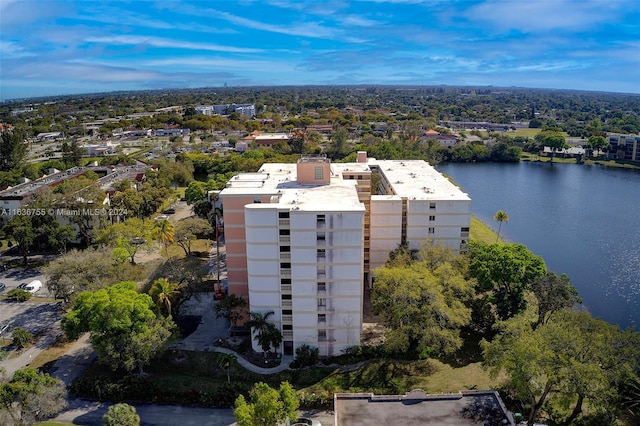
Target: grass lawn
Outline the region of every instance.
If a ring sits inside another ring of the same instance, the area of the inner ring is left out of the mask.
[[[431,393],[448,393],[468,389],[492,389],[504,383],[504,376],[493,379],[476,362],[456,368],[435,360],[421,360],[411,361],[387,359],[380,359],[344,366],[326,366],[287,371],[272,375],[261,375],[247,371],[237,365],[230,369],[231,384],[227,384],[226,372],[217,366],[217,353],[170,351],[145,369],[146,376],[127,376],[120,372],[111,372],[97,364],[93,365],[73,388],[80,396],[120,400],[197,405],[230,406],[240,392],[246,392],[257,382],[262,381],[276,388],[282,381],[289,381],[299,393],[303,401],[314,406],[328,406],[332,401],[334,392],[346,391],[359,392],[365,391],[379,394],[402,393],[419,388]]]
[[[533,138],[543,130],[540,128],[517,128],[515,131],[507,133],[511,136],[520,136]],[[564,138],[569,137],[568,133],[564,132],[560,132],[566,137]]]
[[[496,242],[497,233],[495,232],[488,226],[472,215],[471,219],[470,234],[470,239],[487,243],[491,243],[491,244]],[[503,241],[501,239],[497,241]]]

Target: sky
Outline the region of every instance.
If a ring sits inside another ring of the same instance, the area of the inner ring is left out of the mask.
[[[0,0],[0,100],[31,97],[131,90],[213,87],[307,85],[427,85],[524,87],[640,93],[640,0],[359,0],[343,1],[249,0],[154,0]]]

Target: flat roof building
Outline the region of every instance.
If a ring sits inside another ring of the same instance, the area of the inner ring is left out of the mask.
[[[395,161],[368,159],[365,152],[360,152],[356,163],[332,163],[324,156],[304,156],[295,164],[263,164],[258,172],[235,175],[220,194],[223,207],[229,292],[248,297],[250,310],[257,312],[274,311],[273,321],[282,333],[284,355],[292,355],[297,347],[306,344],[318,347],[322,356],[333,356],[348,347],[360,344],[365,286],[371,286],[371,271],[386,262],[390,252],[404,242],[412,249],[419,249],[427,239],[440,242],[457,253],[466,251],[469,232],[471,199],[425,162],[420,160]]]
[[[512,414],[507,409],[496,391],[464,391],[454,394],[427,395],[423,390],[414,390],[405,395],[375,395],[371,393],[339,393],[334,395],[334,412],[335,424],[341,426],[399,425],[444,426],[450,425],[454,426],[515,425]]]

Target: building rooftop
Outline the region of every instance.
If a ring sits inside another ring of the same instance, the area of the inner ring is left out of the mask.
[[[233,177],[222,192],[221,196],[244,195],[270,195],[275,197],[272,202],[295,205],[296,209],[328,210],[337,209],[361,209],[362,205],[358,198],[355,180],[343,179],[343,174],[356,173],[370,173],[373,168],[377,168],[388,180],[393,193],[373,196],[386,198],[394,196],[416,200],[443,200],[470,201],[470,197],[423,160],[378,160],[369,158],[367,163],[330,163],[331,176],[329,185],[301,184],[297,182],[297,165],[288,163],[264,163],[257,173],[243,173]],[[302,157],[300,162],[313,162],[322,163],[330,161],[323,157]]]
[[[342,426],[387,425],[455,426],[478,425],[514,425],[512,416],[506,409],[501,399],[496,391],[464,391],[454,394],[429,395],[421,390],[414,390],[405,395],[381,395],[377,396],[371,393],[358,393],[350,394],[344,393],[334,394],[335,424]]]
[[[438,172],[437,170],[423,160],[378,160],[370,158],[367,164],[372,167],[378,167],[381,173],[384,174],[395,194],[409,199],[470,201],[470,197]]]
[[[296,164],[274,163],[264,163],[257,173],[245,173],[235,176],[228,183],[226,188],[222,191],[221,196],[236,195],[272,195],[272,202],[290,206],[293,210],[310,210],[314,211],[323,210],[330,211],[338,209],[342,211],[351,210],[360,210],[364,211],[364,207],[358,198],[355,181],[343,180],[341,174],[332,172],[330,185],[301,184],[296,181]],[[255,207],[260,208],[258,203]]]

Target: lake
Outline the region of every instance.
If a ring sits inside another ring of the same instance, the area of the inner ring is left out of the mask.
[[[573,164],[523,162],[515,164],[485,163],[471,164],[450,163],[438,165],[437,169],[453,178],[472,199],[472,214],[497,231],[498,223],[492,218],[499,209],[509,214],[509,221],[502,224],[501,235],[507,242],[521,243],[534,253],[543,257],[549,270],[558,274],[565,273],[577,289],[585,307],[595,316],[622,327],[633,326],[640,329],[640,171]]]

